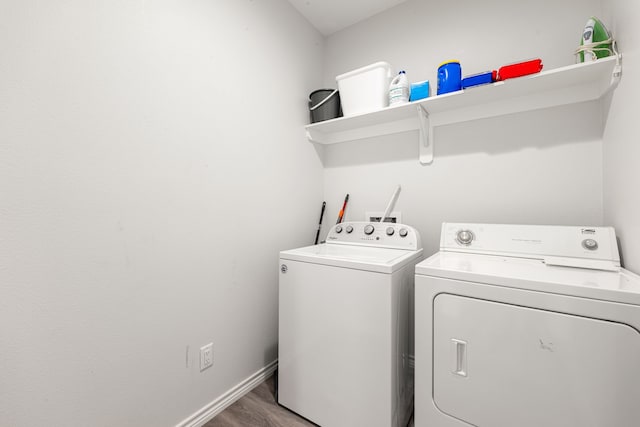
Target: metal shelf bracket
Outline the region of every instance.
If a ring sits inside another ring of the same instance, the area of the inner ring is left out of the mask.
[[[429,118],[429,114],[422,105],[418,105],[417,109],[419,125],[419,162],[424,165],[431,164],[433,161],[433,128]]]

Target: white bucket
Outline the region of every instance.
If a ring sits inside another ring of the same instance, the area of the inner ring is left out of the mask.
[[[378,62],[337,76],[336,79],[340,93],[341,103],[344,116],[359,114],[379,110],[388,106],[388,95],[389,85],[392,74],[390,63],[382,62]]]

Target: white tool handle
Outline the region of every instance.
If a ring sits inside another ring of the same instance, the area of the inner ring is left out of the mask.
[[[392,197],[385,211],[380,220],[380,223],[384,222],[385,218],[389,216],[391,213],[399,196],[399,194],[401,190],[401,186],[399,185],[398,185],[392,196]]]

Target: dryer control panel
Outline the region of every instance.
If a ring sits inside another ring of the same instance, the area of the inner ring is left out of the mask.
[[[480,254],[498,255],[540,259],[550,265],[558,265],[609,270],[617,270],[620,266],[620,262],[615,231],[612,227],[553,226],[543,225],[483,224],[454,223],[443,223],[440,246],[442,251],[466,252]]]
[[[334,225],[327,234],[326,244],[343,244],[368,246],[410,250],[417,250],[422,248],[420,236],[418,232],[412,227],[402,224],[393,223],[361,222],[345,222]]]

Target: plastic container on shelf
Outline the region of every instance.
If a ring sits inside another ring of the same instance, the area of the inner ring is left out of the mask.
[[[468,76],[462,79],[462,89],[491,83],[495,81],[497,73],[496,71],[488,71],[486,72],[480,73]]]
[[[320,89],[310,93],[308,102],[310,113],[310,117],[311,123],[314,123],[331,119],[336,118],[341,116],[340,103],[340,96],[338,90],[328,89]]]
[[[430,87],[429,80],[425,80],[420,82],[416,82],[411,84],[410,101],[414,101],[430,97]]]
[[[457,60],[449,60],[451,61],[446,61],[441,64],[438,69],[438,82],[437,93],[438,95],[458,91],[462,89],[462,75],[460,62]]]
[[[401,70],[398,74],[391,82],[389,88],[389,106],[397,105],[409,102],[411,90],[410,86],[405,70]]]
[[[336,78],[340,95],[343,114],[347,116],[379,110],[388,106],[388,94],[389,84],[391,77],[391,66],[386,62],[377,62],[367,66],[339,75]]]
[[[498,73],[498,79],[503,80],[520,77],[528,75],[537,73],[541,71],[543,67],[542,60],[538,58],[529,60],[512,64],[506,65],[499,68]]]

